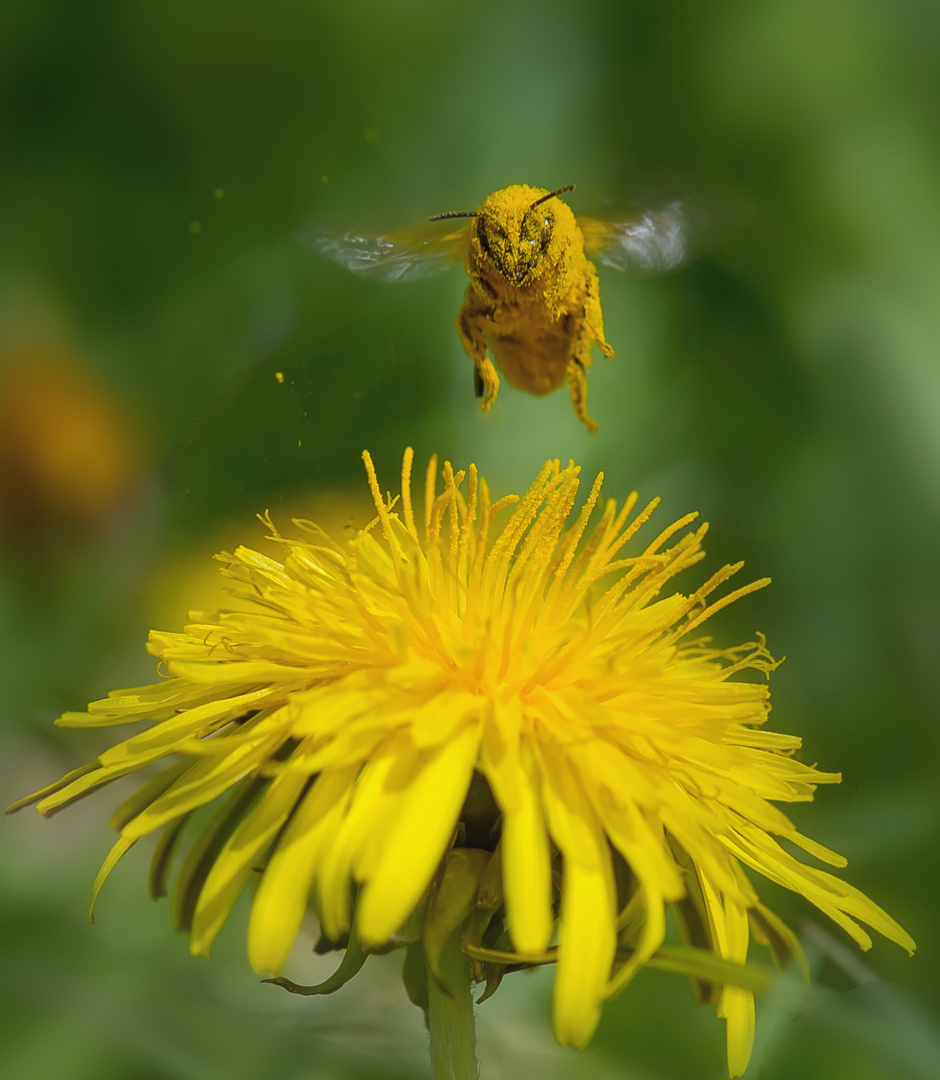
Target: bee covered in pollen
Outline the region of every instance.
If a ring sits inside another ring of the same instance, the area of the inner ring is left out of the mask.
[[[474,387],[484,413],[490,410],[499,389],[498,367],[512,386],[541,397],[566,382],[576,415],[593,434],[598,426],[588,413],[586,372],[594,344],[609,358],[615,352],[605,339],[597,273],[589,254],[613,269],[649,274],[664,273],[684,265],[701,250],[701,230],[693,226],[695,200],[675,200],[658,209],[639,211],[606,220],[576,217],[560,196],[574,189],[572,185],[552,190],[517,184],[492,192],[476,210],[442,213],[430,218],[431,227],[398,234],[366,236],[351,232],[338,236],[311,235],[303,238],[312,248],[360,275],[388,281],[410,280],[430,276],[461,259],[471,279],[455,327],[474,365]],[[455,229],[437,224],[461,217],[470,222]]]

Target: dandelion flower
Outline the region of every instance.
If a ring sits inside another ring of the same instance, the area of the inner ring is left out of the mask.
[[[840,868],[846,860],[802,835],[775,804],[811,800],[816,786],[841,779],[798,760],[799,738],[764,730],[769,708],[766,677],[775,665],[762,641],[722,650],[696,632],[713,613],[767,583],[764,579],[715,597],[741,565],[725,566],[689,594],[672,591],[673,578],[702,559],[705,525],[690,529],[695,514],[676,521],[633,556],[626,548],[653,513],[655,501],[636,514],[636,496],[599,506],[601,476],[576,512],[580,469],[548,461],[524,496],[494,500],[474,467],[457,472],[445,463],[441,492],[434,459],[427,470],[423,516],[413,509],[410,450],[405,454],[400,498],[384,496],[370,457],[364,456],[377,518],[350,542],[336,543],[310,523],[296,522],[303,539],[272,535],[283,551],[282,562],[243,547],[220,557],[232,594],[256,608],[199,617],[180,634],[152,632],[149,647],[166,676],[155,685],[117,692],[57,721],[76,728],[149,721],[151,725],[28,799],[47,815],[115,778],[177,756],[116,811],[111,823],[121,834],[95,881],[93,897],[122,854],[146,835],[161,830],[152,862],[151,892],[162,895],[187,817],[204,805],[229,795],[195,838],[178,874],[174,923],[191,934],[192,953],[206,955],[244,884],[259,875],[248,926],[248,953],[256,971],[279,974],[309,906],[327,942],[349,943],[342,982],[369,952],[422,939],[431,969],[454,931],[477,979],[496,983],[505,968],[556,960],[552,1021],[559,1042],[584,1047],[597,1025],[603,1001],[662,953],[668,909],[688,941],[729,968],[746,963],[751,936],[779,954],[800,949],[792,932],[760,902],[748,870],[805,896],[866,949],[872,943],[861,922],[912,951],[913,941],[884,911],[837,877],[797,859],[794,848]],[[726,1024],[730,1072],[745,1069],[753,1037],[754,1003],[748,987],[729,982],[709,988]]]

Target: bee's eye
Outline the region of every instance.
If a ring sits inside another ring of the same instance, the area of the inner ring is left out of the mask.
[[[484,217],[479,217],[477,233],[481,248],[487,256],[495,259],[493,248],[501,248],[506,242],[505,230],[496,222]]]
[[[489,230],[485,221],[481,221],[478,230],[478,237],[482,249],[488,256],[492,257],[492,252],[488,234]]]
[[[546,214],[542,221],[531,222],[531,219],[524,219],[521,229],[520,240],[531,248],[538,246],[539,254],[544,254],[552,238],[554,222],[551,215]]]

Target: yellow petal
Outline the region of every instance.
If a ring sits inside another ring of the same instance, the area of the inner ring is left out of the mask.
[[[553,1029],[559,1044],[584,1048],[596,1029],[610,974],[616,946],[616,900],[611,867],[602,865],[607,853],[598,851],[595,867],[588,869],[578,860],[564,860],[561,924],[552,1008]]]
[[[201,890],[193,916],[191,935],[191,951],[193,955],[207,956],[216,937],[227,917],[253,866],[258,863],[290,815],[307,781],[306,776],[284,772],[274,779],[255,810],[241,823],[225,844],[215,861]]]
[[[544,781],[542,796],[551,833],[563,856],[562,909],[552,1013],[554,1033],[560,1043],[581,1048],[589,1041],[599,1020],[601,1004],[605,996],[615,952],[617,919],[616,894],[608,845],[583,786],[564,754],[548,739],[539,742]]]
[[[357,771],[355,766],[321,774],[293,816],[265,870],[252,906],[248,934],[249,960],[258,973],[278,974],[285,961],[304,916],[317,861],[325,840],[336,826]]]
[[[530,752],[524,752],[523,757],[526,763],[519,766],[516,787],[517,797],[514,809],[503,813],[502,842],[502,862],[508,925],[516,951],[525,954],[543,953],[550,943],[554,920],[551,903],[551,860],[547,830],[541,807],[541,794]]]
[[[455,736],[427,762],[402,794],[376,864],[368,870],[357,907],[357,924],[363,944],[384,943],[406,919],[424,892],[449,843],[468,789],[478,750],[479,732],[475,724]]]
[[[122,836],[115,842],[100,869],[94,882],[88,907],[87,916],[89,924],[94,922],[94,908],[100,890],[117,863],[137,841],[130,840]]]
[[[723,898],[708,877],[700,872],[699,877],[708,918],[715,942],[722,957],[740,964],[746,964],[749,938],[749,927],[746,907],[727,895]],[[740,987],[724,986],[716,1010],[717,1014],[726,1020],[727,1053],[730,1075],[735,1078],[746,1070],[753,1047],[755,1024],[754,994]]]
[[[138,839],[178,816],[213,800],[250,772],[268,759],[283,739],[276,733],[265,739],[261,739],[255,744],[242,745],[236,750],[220,759],[212,758],[200,759],[162,795],[130,821],[122,830],[122,834],[133,839]]]
[[[334,832],[327,838],[320,864],[317,869],[317,888],[320,915],[326,935],[336,941],[349,930],[349,901],[353,867],[368,844],[379,845],[393,817],[393,811],[401,792],[410,782],[422,759],[404,735],[400,734],[391,740],[367,762],[351,790],[348,802]]]

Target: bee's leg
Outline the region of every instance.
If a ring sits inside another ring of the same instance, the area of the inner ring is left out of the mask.
[[[585,424],[590,434],[597,433],[597,424],[587,413],[587,397],[588,389],[584,366],[578,358],[572,357],[569,361],[567,367],[568,386],[571,399],[576,415]]]
[[[474,382],[477,397],[482,397],[481,411],[485,413],[489,411],[497,396],[499,385],[499,378],[494,366],[487,356],[481,361],[475,360]]]
[[[602,310],[600,304],[598,278],[590,263],[584,279],[583,307],[581,311],[582,318],[576,322],[567,369],[568,387],[575,413],[591,433],[597,432],[597,424],[587,413],[587,383],[585,370],[591,363],[591,347],[595,342],[607,358],[613,357],[614,351],[604,337]]]
[[[584,303],[585,328],[587,336],[594,340],[606,358],[613,358],[614,350],[607,342],[604,335],[603,316],[599,296],[599,284],[596,272],[592,269],[586,274],[586,293]],[[587,341],[584,348],[588,349],[591,341]]]
[[[470,304],[465,304],[457,318],[457,330],[465,349],[474,362],[474,381],[475,397],[482,398],[481,409],[484,413],[489,411],[496,398],[499,386],[499,378],[495,368],[486,352],[486,342],[482,324],[482,313],[474,311]]]

